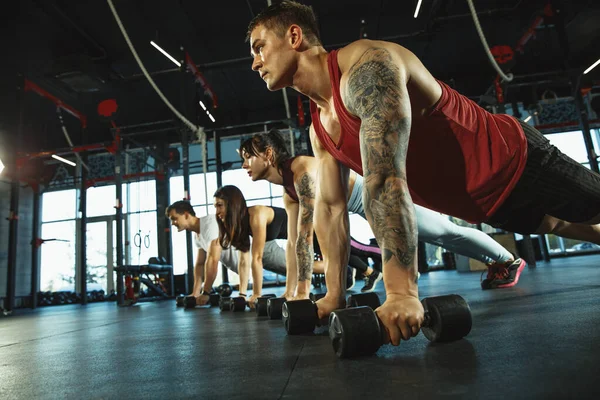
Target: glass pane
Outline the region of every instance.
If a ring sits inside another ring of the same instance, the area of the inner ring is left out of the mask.
[[[283,196],[284,192],[284,190],[283,186],[270,183],[270,187],[272,195],[275,196]]]
[[[268,181],[264,180],[253,182],[249,177],[246,171],[242,169],[236,169],[223,172],[222,177],[223,185],[235,185],[241,190],[246,200],[269,197],[271,196],[270,185]],[[281,194],[281,188],[276,192],[277,196]]]
[[[562,239],[559,237],[552,234],[547,234],[546,236],[546,240],[548,247],[550,255],[555,254],[559,254],[564,252],[564,248]]]
[[[207,204],[206,201],[208,198],[208,204],[212,205],[213,201],[213,195],[217,189],[217,185],[216,172],[210,172],[206,174],[207,179],[207,192],[205,191],[204,180],[204,174],[198,174],[190,175],[190,190],[191,200],[192,204]],[[183,195],[183,182],[181,188],[181,192]],[[207,196],[204,194],[207,193]]]
[[[41,247],[40,266],[40,291],[74,291],[75,285],[75,256],[76,252],[75,231],[75,220],[52,223],[44,223],[41,227],[41,237],[46,240],[51,239],[57,239],[57,240],[45,242]]]
[[[108,186],[92,187],[87,190],[87,216],[91,218],[92,217],[109,215],[113,215],[117,212],[115,208],[116,202],[116,192],[115,185],[110,185]],[[127,200],[126,185],[122,184],[122,199],[123,207],[122,212],[127,213]]]
[[[582,131],[571,131],[573,132],[568,132],[553,134],[549,134],[545,135],[548,140],[565,154],[580,163],[588,162],[587,153]]]
[[[285,208],[284,206],[283,197],[276,197],[271,199],[271,205],[276,207]]]
[[[173,268],[174,274],[180,275],[187,273],[187,263],[186,240],[186,236],[185,231],[178,232],[176,228],[171,227],[172,252],[173,262]],[[198,252],[195,248],[193,252]]]
[[[171,204],[178,200],[182,200],[184,196],[183,191],[183,176],[177,176],[169,178],[169,203]]]
[[[565,251],[569,254],[576,254],[581,253],[596,252],[600,250],[600,246],[596,244],[573,239],[563,238],[564,245],[565,247]]]
[[[190,189],[191,201],[193,205],[201,204],[205,204],[204,174],[195,174],[190,176]],[[180,176],[170,178],[170,203],[183,199],[185,195],[183,188],[183,177]],[[217,189],[216,176],[215,172],[206,173],[207,177],[208,204],[212,205],[213,201],[213,194]]]
[[[246,203],[248,207],[255,205],[263,205],[270,206],[271,204],[271,199],[269,198],[265,198],[263,199],[251,200],[247,200]]]
[[[103,289],[108,294],[107,288],[108,242],[107,221],[87,223],[86,246],[87,276],[87,291]]]
[[[129,215],[129,221],[130,235],[128,239],[130,247],[130,259],[128,264],[137,265],[143,265],[147,263],[149,258],[159,256],[158,251],[156,228],[157,224],[157,213],[154,211],[137,214],[133,214]]]
[[[42,210],[42,222],[58,221],[59,220],[72,219],[76,218],[76,213],[77,209],[76,205],[77,201],[77,196],[75,188],[68,190],[44,193],[42,196],[43,201]]]
[[[148,211],[152,211],[156,210],[156,184],[155,180],[135,182],[129,184],[129,195],[130,199],[129,204],[129,208],[130,212]]]

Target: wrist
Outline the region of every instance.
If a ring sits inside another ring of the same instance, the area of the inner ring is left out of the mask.
[[[412,271],[403,270],[405,271],[393,271],[397,273],[389,273],[390,271],[383,272],[384,288],[385,286],[386,295],[394,295],[418,297],[418,284],[416,280],[416,276],[413,276]]]
[[[209,296],[210,294],[210,292],[203,289],[201,295],[204,296]]]

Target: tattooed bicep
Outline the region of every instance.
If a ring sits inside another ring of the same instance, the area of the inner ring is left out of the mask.
[[[389,50],[382,48],[373,48],[367,50],[350,69],[348,73],[348,81],[344,94],[344,101],[348,110],[362,119],[377,115],[388,110],[396,109],[399,103],[402,92],[400,88],[402,83],[400,70]]]

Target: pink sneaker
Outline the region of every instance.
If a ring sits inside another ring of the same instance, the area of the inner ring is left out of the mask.
[[[518,282],[521,274],[527,263],[522,259],[518,258],[513,261],[502,264],[496,263],[488,267],[487,277],[481,283],[482,289],[506,288],[515,286]]]

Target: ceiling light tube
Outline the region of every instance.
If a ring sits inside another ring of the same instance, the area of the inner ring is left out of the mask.
[[[150,41],[151,45],[155,47],[158,50],[176,65],[179,67],[181,67],[181,63],[180,63],[174,58],[159,46],[154,42],[152,41]]]
[[[67,164],[72,166],[76,166],[76,164],[75,163],[71,161],[54,154],[53,153],[52,158],[53,158]]]
[[[531,115],[530,115],[523,121],[526,123],[533,118],[532,117]]]
[[[205,105],[204,105],[202,101],[199,101],[199,103],[203,109],[203,110],[207,110]]]
[[[418,0],[418,1],[414,15],[414,18],[417,18],[419,13],[422,1],[423,0]]]
[[[212,122],[214,123],[215,121],[214,117],[209,113],[208,115]]]
[[[587,74],[588,73],[594,68],[600,64],[600,59],[597,60],[597,61],[588,68],[585,70],[583,74]]]

